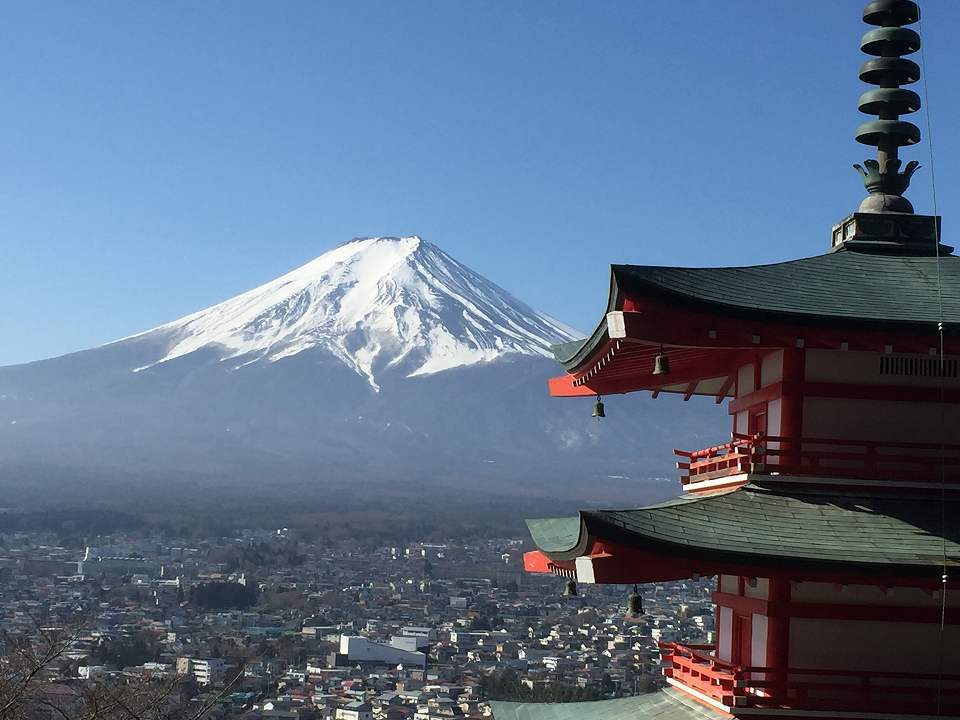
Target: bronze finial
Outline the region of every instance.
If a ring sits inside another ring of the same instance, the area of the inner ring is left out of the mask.
[[[867,24],[879,26],[863,35],[860,50],[874,57],[863,64],[859,74],[861,80],[880,87],[861,94],[858,105],[860,111],[879,118],[861,124],[856,131],[856,139],[861,143],[877,147],[877,157],[853,166],[863,175],[865,187],[870,194],[861,204],[859,212],[887,212],[914,213],[911,203],[902,196],[919,164],[915,161],[908,162],[902,172],[898,151],[900,147],[916,144],[921,136],[919,128],[912,123],[900,120],[899,115],[919,111],[921,104],[919,94],[900,85],[915,83],[920,77],[920,68],[915,62],[901,57],[920,50],[921,40],[916,32],[903,26],[918,22],[920,10],[914,0],[873,0],[863,10],[863,19]]]

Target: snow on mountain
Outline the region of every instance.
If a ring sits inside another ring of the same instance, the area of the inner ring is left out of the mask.
[[[493,360],[508,355],[549,356],[548,345],[576,338],[577,332],[538,312],[421,238],[413,236],[400,238],[382,237],[355,239],[329,251],[292,272],[238,296],[134,337],[158,337],[165,343],[166,354],[138,371],[202,349],[214,349],[235,368],[259,361],[275,361],[314,348],[324,348],[378,389],[377,373],[399,367],[410,377]]]

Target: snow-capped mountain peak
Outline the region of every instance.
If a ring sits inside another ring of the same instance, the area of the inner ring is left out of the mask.
[[[573,339],[577,333],[555,320],[536,311],[418,236],[358,238],[339,246],[287,274],[233,298],[137,336],[154,336],[163,339],[167,351],[151,367],[204,348],[215,348],[234,368],[260,361],[276,361],[313,348],[325,349],[377,387],[377,373],[400,367],[409,377],[492,360],[511,354],[547,356],[549,344]]]

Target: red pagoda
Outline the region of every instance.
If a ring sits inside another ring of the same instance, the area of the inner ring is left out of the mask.
[[[920,109],[919,95],[903,87],[919,80],[919,67],[906,57],[920,48],[918,5],[910,0],[874,0],[863,10],[863,20],[872,27],[863,37],[862,81],[877,86],[860,96],[859,110],[878,117],[858,127],[857,141],[877,147],[877,156],[858,167],[869,194],[857,210],[833,228],[830,250],[822,255],[772,265],[712,268],[613,265],[607,311],[589,338],[554,349],[564,374],[549,381],[555,397],[595,397],[601,417],[603,395],[645,391],[710,396],[718,403],[729,400],[732,433],[710,448],[677,452],[683,494],[672,501],[641,508],[583,511],[576,517],[527,521],[537,549],[524,557],[527,572],[552,573],[581,582],[626,585],[716,575],[716,644],[708,645],[661,644],[666,690],[647,696],[567,707],[495,703],[498,720],[570,717],[918,718],[960,716],[960,590],[953,573],[960,557],[960,260],[940,240],[939,217],[918,215],[903,194],[918,163],[901,166],[898,149],[919,142],[920,130],[899,116]]]

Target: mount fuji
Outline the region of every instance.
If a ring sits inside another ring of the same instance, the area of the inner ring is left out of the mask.
[[[672,403],[663,421],[662,405],[633,397],[608,399],[606,422],[590,419],[590,400],[555,400],[546,396],[546,378],[559,372],[548,346],[579,337],[575,330],[534,309],[426,241],[415,237],[355,239],[264,285],[160,327],[95,348],[47,360],[0,368],[0,485],[15,489],[14,498],[56,491],[62,498],[151,487],[160,495],[186,487],[329,488],[331,496],[384,493],[401,498],[440,492],[488,492],[507,497],[637,498],[666,494],[675,484],[670,448],[714,441],[718,418],[714,404]]]
[[[578,334],[545,315],[539,314],[500,288],[417,236],[401,238],[362,238],[349,241],[286,275],[227,301],[135,337],[159,337],[168,343],[168,351],[148,368],[211,346],[221,348],[221,361],[228,361],[232,370],[257,361],[275,362],[313,348],[327,351],[378,389],[377,374],[399,366],[410,370],[406,377],[424,375],[514,355],[549,356],[548,344],[574,339]]]

